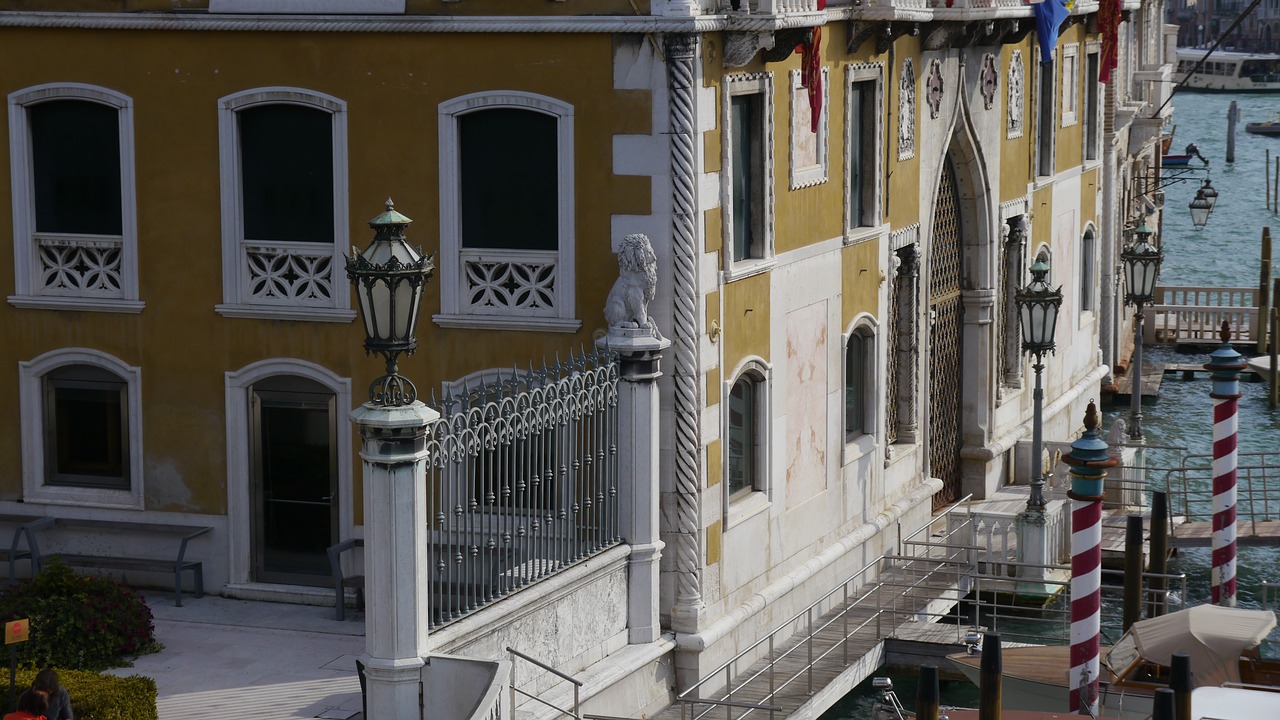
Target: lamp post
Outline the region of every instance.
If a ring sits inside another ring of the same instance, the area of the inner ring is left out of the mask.
[[[1048,253],[1042,249],[1031,268],[1032,281],[1015,293],[1015,302],[1018,308],[1022,337],[1022,351],[1034,355],[1033,368],[1035,372],[1032,455],[1033,470],[1027,507],[1028,511],[1042,511],[1046,503],[1044,496],[1042,419],[1043,401],[1042,374],[1044,366],[1043,355],[1055,349],[1056,318],[1063,299],[1061,288],[1051,289],[1045,279],[1049,271]]]
[[[430,589],[426,467],[429,460],[428,440],[430,428],[440,415],[416,399],[416,387],[398,373],[397,357],[414,351],[417,344],[415,333],[422,291],[434,268],[432,258],[407,245],[404,232],[411,220],[395,211],[389,199],[383,212],[368,223],[376,235],[364,253],[354,250],[345,267],[356,292],[366,335],[365,352],[379,354],[386,362],[386,373],[371,384],[367,401],[350,413],[362,436],[363,494],[367,598],[364,664],[367,688],[367,716],[374,718],[404,718],[420,716],[419,692],[428,640]]]
[[[1212,203],[1206,196],[1203,187],[1198,190],[1196,195],[1189,205],[1190,212],[1193,225],[1196,229],[1203,229],[1207,223],[1208,217],[1212,209]]]
[[[1150,242],[1153,232],[1145,223],[1135,230],[1136,241],[1120,254],[1124,267],[1126,286],[1125,303],[1135,305],[1134,324],[1134,351],[1131,369],[1133,379],[1131,393],[1130,439],[1140,442],[1143,438],[1141,423],[1141,394],[1144,305],[1154,303],[1156,283],[1164,253]]]

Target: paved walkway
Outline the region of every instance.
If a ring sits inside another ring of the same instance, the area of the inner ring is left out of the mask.
[[[173,606],[171,596],[154,591],[147,596],[155,618],[156,638],[166,646],[162,652],[136,658],[132,667],[108,671],[117,675],[145,675],[157,681],[159,720],[272,720],[278,718],[324,718],[346,720],[361,717],[361,696],[354,662],[364,650],[364,614],[349,610],[346,622],[334,621],[332,608],[236,600],[209,595],[199,599],[187,598],[183,608]]]

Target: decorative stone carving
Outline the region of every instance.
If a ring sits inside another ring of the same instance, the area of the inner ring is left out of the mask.
[[[900,78],[899,96],[898,149],[899,160],[903,160],[913,157],[915,148],[916,82],[913,62],[911,58],[904,58]]]
[[[121,262],[124,242],[120,239],[98,239],[52,236],[37,233],[35,237],[39,268],[36,294],[104,298],[120,298],[124,297]]]
[[[765,32],[727,32],[725,36],[723,52],[723,66],[728,67],[740,67],[749,63],[761,49],[773,49],[775,44],[773,34]]]
[[[1020,50],[1014,50],[1011,56],[1009,79],[1007,111],[1007,138],[1013,138],[1022,137],[1023,131],[1025,70],[1023,64],[1022,54]]]
[[[927,87],[926,100],[930,110],[930,118],[935,119],[939,116],[944,94],[944,79],[942,74],[940,61],[935,59],[931,62],[928,79],[926,83]]]
[[[780,62],[794,53],[797,46],[813,44],[813,28],[802,27],[800,28],[787,28],[776,31],[772,46],[763,52],[762,56],[765,62]]]
[[[648,330],[654,338],[662,338],[653,320],[647,313],[648,305],[654,298],[657,281],[656,256],[648,237],[643,234],[630,234],[625,237],[618,252],[619,276],[606,299],[604,314],[611,331],[617,329],[633,329]]]
[[[849,54],[856,54],[863,43],[878,32],[884,32],[888,29],[886,24],[881,22],[871,22],[855,20],[851,20],[849,27],[849,38],[846,49]]]
[[[998,87],[998,79],[999,75],[995,63],[995,56],[989,53],[984,55],[980,72],[980,85],[985,109],[991,110]]]

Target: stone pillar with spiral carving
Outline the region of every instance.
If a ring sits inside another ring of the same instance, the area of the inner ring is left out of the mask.
[[[697,266],[700,249],[696,232],[697,188],[695,105],[695,67],[698,45],[697,34],[667,35],[665,48],[669,89],[672,197],[672,259],[674,274],[673,364],[675,436],[675,488],[676,522],[673,553],[676,571],[675,605],[672,610],[672,625],[677,631],[696,632],[702,600],[701,587],[701,500],[702,476],[700,419],[701,415],[700,380]]]

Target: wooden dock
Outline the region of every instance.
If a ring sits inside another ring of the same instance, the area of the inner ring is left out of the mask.
[[[1237,523],[1237,546],[1247,546],[1280,547],[1280,520],[1258,521],[1241,519]],[[1171,547],[1210,547],[1212,543],[1212,522],[1185,522],[1174,524],[1170,539]]]
[[[1162,365],[1146,365],[1143,370],[1141,383],[1142,403],[1148,404],[1157,400],[1160,387],[1164,377],[1165,371]],[[1130,367],[1130,371],[1116,378],[1116,389],[1113,395],[1113,402],[1129,402],[1132,395],[1133,378],[1132,367]]]

